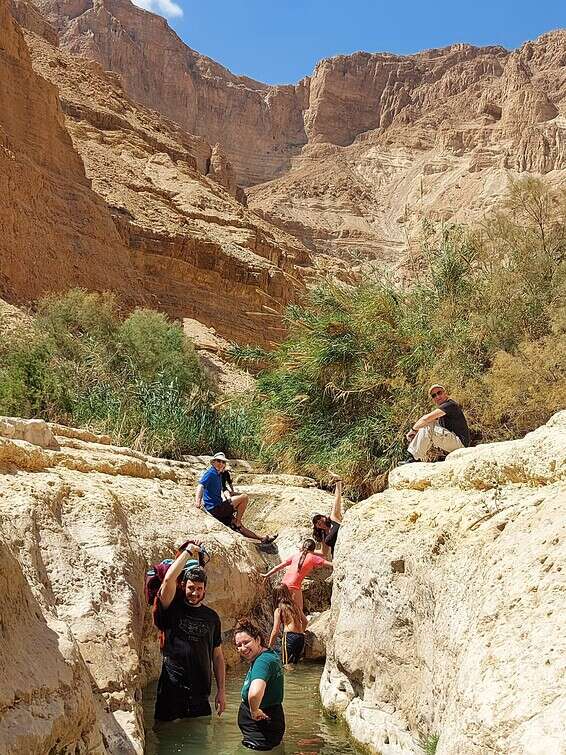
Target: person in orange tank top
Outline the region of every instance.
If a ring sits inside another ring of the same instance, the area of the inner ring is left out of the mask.
[[[282,583],[288,587],[294,602],[303,614],[303,603],[302,584],[304,579],[309,575],[312,570],[323,566],[332,567],[333,564],[320,555],[314,553],[316,546],[315,539],[308,538],[303,542],[301,550],[281,563],[274,567],[265,574],[261,574],[265,579],[286,568],[286,572],[283,578]]]

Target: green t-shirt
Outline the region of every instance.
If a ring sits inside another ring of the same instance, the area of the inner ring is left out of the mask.
[[[283,703],[284,688],[283,673],[281,662],[276,652],[271,649],[267,649],[259,654],[252,663],[245,678],[241,693],[243,702],[248,705],[248,694],[252,681],[259,679],[266,681],[266,689],[262,700],[260,704],[261,709]]]

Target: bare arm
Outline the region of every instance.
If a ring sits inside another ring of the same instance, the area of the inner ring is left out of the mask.
[[[276,608],[274,612],[273,626],[269,640],[268,646],[273,647],[275,640],[279,633],[281,626],[280,608]]]
[[[329,561],[325,559],[323,563],[319,564],[318,565],[316,568],[324,567],[328,567],[333,568],[333,562]]]
[[[177,578],[186,565],[188,560],[194,555],[190,552],[184,549],[167,571],[158,593],[161,604],[166,609],[170,606],[175,596],[177,584]]]
[[[248,694],[248,701],[251,715],[254,720],[264,720],[269,718],[260,708],[261,703],[266,689],[266,682],[261,679],[256,679],[251,682]]]
[[[342,507],[342,481],[338,480],[336,483],[335,494],[335,498],[330,518],[334,521],[338,523],[342,523],[343,514]]]
[[[196,489],[195,504],[197,508],[202,508],[203,506],[203,497],[204,489],[203,485],[199,483]]]
[[[445,416],[445,412],[437,407],[431,412],[420,417],[413,425],[412,430],[416,432],[417,431],[429,425],[434,423],[443,416]]]
[[[212,661],[213,665],[213,670],[217,687],[217,692],[215,700],[215,705],[217,713],[220,717],[224,711],[226,706],[225,701],[225,661],[221,645],[214,648]]]
[[[327,560],[330,555],[331,557],[331,551],[330,546],[327,545],[323,542],[319,544],[319,548],[318,548],[313,552],[317,555],[321,556]]]
[[[270,570],[266,573],[260,573],[260,575],[267,578],[289,566],[291,562],[291,559],[287,559],[287,560],[277,565]]]

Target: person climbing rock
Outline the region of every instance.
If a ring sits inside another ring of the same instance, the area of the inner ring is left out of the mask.
[[[235,646],[240,656],[250,664],[241,692],[241,703],[238,714],[238,725],[243,735],[242,744],[249,749],[261,751],[268,751],[278,746],[282,740],[285,732],[285,717],[283,708],[284,688],[283,672],[281,662],[276,652],[266,646],[265,638],[260,628],[247,617],[239,621],[234,634]]]
[[[265,545],[269,545],[276,539],[277,535],[262,536],[257,534],[243,525],[242,520],[249,501],[247,494],[231,495],[228,500],[223,500],[222,474],[225,470],[227,462],[226,456],[222,453],[217,453],[211,459],[211,465],[202,475],[196,490],[195,505],[199,508],[203,508],[222,523],[246,537],[256,540]]]
[[[342,505],[342,480],[334,474],[336,481],[335,498],[330,517],[318,513],[314,515],[312,519],[313,527],[313,536],[316,541],[321,544],[321,554],[326,557],[333,556],[337,538],[343,516]]]
[[[213,669],[217,687],[215,702],[216,711],[219,716],[225,711],[225,663],[221,643],[221,622],[217,613],[202,603],[206,594],[207,574],[193,559],[194,543],[190,543],[187,549],[183,550],[166,572],[155,602],[153,615],[155,624],[163,633],[163,661],[161,674],[158,682],[155,715],[155,722],[170,721],[181,718],[205,716],[212,715],[209,700],[211,689],[211,669]],[[190,568],[186,568],[189,558],[192,562]],[[179,575],[182,581],[178,586]]]
[[[303,581],[310,573],[313,569],[324,566],[333,567],[332,562],[327,560],[322,556],[315,553],[316,543],[314,539],[308,538],[303,542],[301,551],[295,554],[271,569],[266,574],[260,573],[264,578],[268,578],[274,574],[284,569],[287,570],[281,583],[286,586],[295,604],[301,613],[302,618],[306,621],[303,611],[303,600],[302,585]]]
[[[445,387],[439,384],[432,384],[429,389],[429,395],[435,404],[437,408],[419,418],[405,436],[409,442],[407,458],[401,464],[411,463],[417,461],[426,461],[428,452],[433,447],[449,453],[459,448],[466,447],[470,445],[470,434],[466,419],[460,405],[454,400],[449,397]]]
[[[283,584],[273,590],[274,615],[273,625],[269,640],[269,648],[273,646],[282,626],[283,634],[281,645],[281,658],[283,665],[287,668],[299,662],[304,648],[307,622],[306,618],[295,602],[287,585]]]

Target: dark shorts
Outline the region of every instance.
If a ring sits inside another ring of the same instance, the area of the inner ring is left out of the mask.
[[[331,525],[330,530],[326,536],[324,541],[327,546],[329,546],[333,556],[340,525],[339,523],[331,520]]]
[[[304,633],[284,632],[281,647],[281,659],[283,664],[294,664],[299,662],[304,648],[305,641],[305,637]]]
[[[232,522],[235,510],[231,503],[227,501],[223,501],[223,502],[214,508],[208,511],[209,513],[226,526],[230,526]]]
[[[285,731],[285,718],[282,705],[277,705],[269,707],[261,708],[265,714],[269,716],[269,720],[255,721],[251,716],[249,707],[242,702],[239,709],[238,716],[238,725],[243,735],[242,744],[249,749],[256,750],[267,751],[272,749],[279,745],[283,738]]]
[[[191,689],[190,682],[184,669],[164,659],[161,673],[158,683],[154,717],[156,721],[170,721],[181,718],[190,718],[211,715],[212,712],[207,695],[195,695]]]

